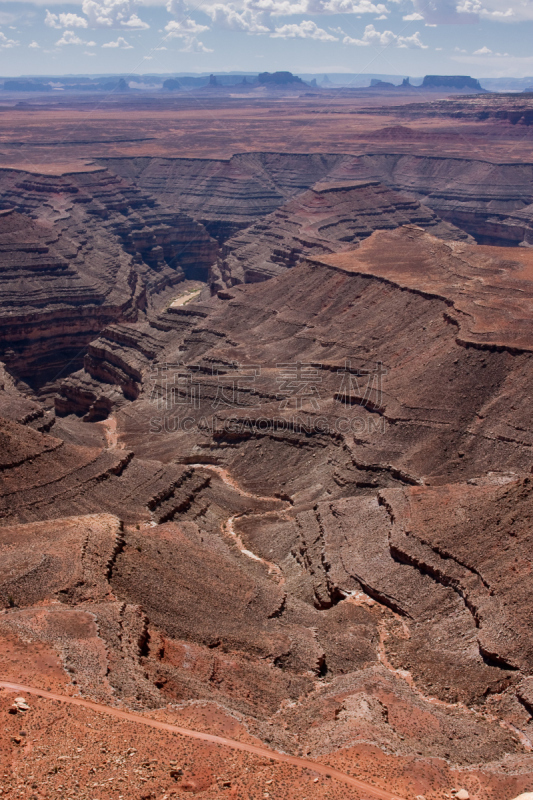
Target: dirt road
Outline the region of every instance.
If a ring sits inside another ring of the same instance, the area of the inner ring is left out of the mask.
[[[390,792],[376,788],[340,771],[320,763],[227,738],[200,732],[180,727],[138,714],[99,704],[77,697],[73,697],[54,693],[28,686],[4,681],[0,681],[0,687],[10,692],[28,694],[83,707],[98,713],[104,713],[124,720],[149,726],[160,730],[164,730],[184,736],[251,753],[272,760],[286,763],[313,771],[317,773],[346,784],[360,790],[363,798],[374,798],[378,800],[403,800]]]

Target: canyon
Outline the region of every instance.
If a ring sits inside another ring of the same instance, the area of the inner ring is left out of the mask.
[[[437,99],[366,106],[360,98],[326,110],[312,97],[279,101],[275,120],[299,110],[344,140],[344,149],[285,144],[285,151],[236,146],[222,137],[219,152],[178,153],[165,137],[163,120],[187,127],[165,98],[155,100],[151,123],[141,116],[135,140],[119,145],[133,101],[116,108],[116,141],[107,156],[95,138],[100,122],[87,124],[86,144],[27,165],[6,155],[0,176],[0,712],[6,721],[0,741],[4,796],[91,797],[103,785],[106,797],[158,798],[189,792],[200,797],[320,798],[452,798],[462,789],[473,800],[508,800],[533,787],[533,650],[530,612],[533,494],[530,398],[533,391],[533,179],[512,120],[495,116],[493,97],[451,100],[445,108],[464,107],[474,153],[458,148]],[[247,124],[260,128],[270,109],[266,100],[244,102]],[[48,110],[24,152],[34,160],[39,136],[50,142]],[[208,101],[234,114],[233,99]],[[27,710],[13,704],[13,691],[26,698]],[[518,147],[506,160],[501,152],[512,140]],[[149,125],[159,126],[153,140],[145,141]]]

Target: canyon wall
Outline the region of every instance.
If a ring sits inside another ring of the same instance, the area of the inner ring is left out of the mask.
[[[208,268],[216,256],[216,244],[201,225],[184,214],[170,211],[130,184],[104,170],[58,177],[35,176],[4,169],[0,174],[4,210],[0,219],[0,233],[2,252],[2,299],[0,307],[0,358],[17,378],[34,387],[52,383],[65,372],[81,366],[86,346],[109,322],[136,319],[160,292],[187,278],[207,278]]]
[[[321,180],[376,180],[423,203],[444,219],[469,233],[480,242],[490,244],[516,245],[522,242],[533,244],[533,165],[526,163],[494,163],[477,158],[462,158],[370,152],[364,155],[256,153],[239,154],[226,161],[206,159],[108,159],[102,162],[113,172],[125,176],[167,203],[176,205],[203,223],[219,240],[227,238],[266,214],[271,213],[294,196]]]
[[[303,258],[354,249],[376,229],[393,229],[409,223],[415,224],[443,238],[468,240],[468,234],[441,220],[429,209],[376,181],[354,181],[322,182],[315,185],[254,225],[226,241],[216,264],[212,267],[210,283],[213,290],[243,282],[254,282],[267,279],[296,264]]]

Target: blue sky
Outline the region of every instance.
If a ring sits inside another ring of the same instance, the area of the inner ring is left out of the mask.
[[[282,70],[307,73],[352,72],[407,75],[442,74],[470,74],[476,77],[533,76],[533,0],[389,0],[382,2],[371,0],[210,0],[189,3],[184,0],[83,0],[61,3],[39,0],[32,2],[0,2],[0,75],[91,73],[159,73],[243,70],[251,72]]]

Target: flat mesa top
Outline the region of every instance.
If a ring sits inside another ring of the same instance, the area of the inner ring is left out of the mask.
[[[25,160],[4,165],[1,169],[13,170],[40,176],[42,175],[59,177],[70,174],[76,173],[95,172],[102,171],[102,166],[93,162],[85,162],[82,160],[74,158],[68,162],[48,163],[35,163],[30,156]]]
[[[462,343],[491,347],[496,346],[516,351],[533,350],[533,248],[521,247],[512,248],[477,245],[439,240],[415,226],[406,226],[392,231],[376,231],[356,250],[323,257],[315,260],[346,272],[372,276],[388,281],[402,288],[441,299],[452,305],[449,317],[461,329],[458,338]]]

